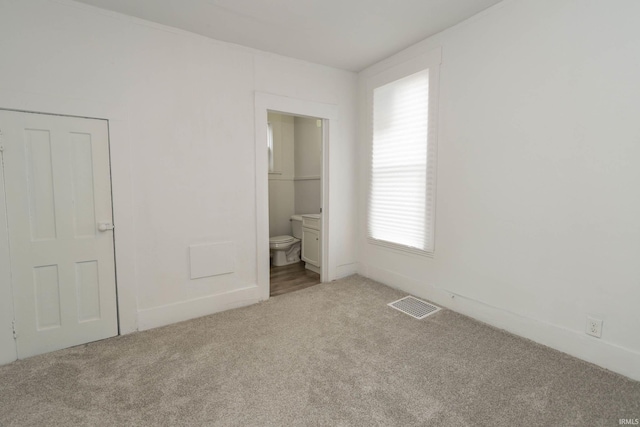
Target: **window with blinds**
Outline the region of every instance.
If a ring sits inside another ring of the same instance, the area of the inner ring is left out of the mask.
[[[424,254],[433,253],[434,188],[433,171],[434,150],[429,148],[429,69],[421,71],[380,86],[373,88],[373,135],[372,139],[368,229],[369,239],[376,243]]]

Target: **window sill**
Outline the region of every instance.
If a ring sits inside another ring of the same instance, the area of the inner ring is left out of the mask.
[[[421,257],[434,259],[434,251],[427,251],[402,245],[384,241],[375,239],[368,237],[367,239],[369,243],[378,246],[400,253],[407,254],[417,255]]]

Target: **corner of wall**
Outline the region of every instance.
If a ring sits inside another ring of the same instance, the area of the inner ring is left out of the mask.
[[[336,279],[339,279],[347,277],[356,274],[358,274],[359,268],[359,263],[354,263],[342,265],[339,265],[336,270]]]

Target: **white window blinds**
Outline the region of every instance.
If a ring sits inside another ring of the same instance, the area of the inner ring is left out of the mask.
[[[373,134],[369,202],[369,221],[368,228],[369,238],[381,243],[425,253],[433,252],[433,183],[429,144],[429,71],[425,70],[373,89]]]

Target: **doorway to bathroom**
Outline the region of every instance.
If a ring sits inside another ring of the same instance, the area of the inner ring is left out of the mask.
[[[255,99],[256,223],[257,284],[262,299],[336,279],[335,245],[340,241],[332,237],[335,231],[331,227],[330,167],[329,144],[336,141],[337,106],[307,100],[256,92]]]
[[[320,274],[322,262],[321,252],[322,176],[323,119],[269,111],[267,115],[267,139],[268,163],[270,281],[270,296],[275,296],[316,285],[321,282]]]

